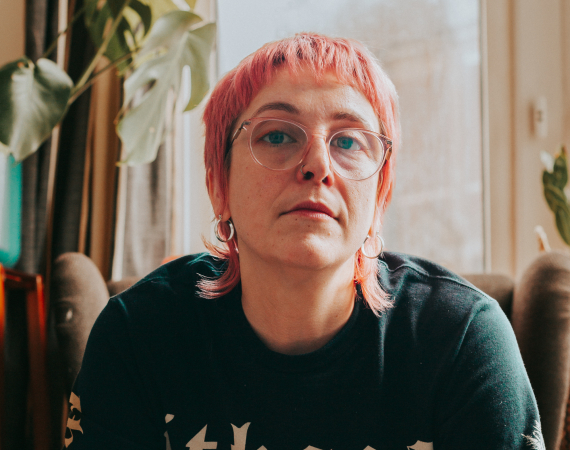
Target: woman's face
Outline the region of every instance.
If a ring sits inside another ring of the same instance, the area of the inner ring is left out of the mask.
[[[344,265],[352,270],[353,257],[371,229],[378,186],[378,174],[361,181],[353,181],[341,177],[332,169],[325,140],[331,131],[343,128],[362,128],[379,132],[379,123],[372,107],[363,94],[351,87],[340,84],[334,75],[329,72],[319,84],[307,69],[292,77],[286,69],[278,72],[271,83],[264,87],[238,119],[237,127],[245,120],[255,117],[270,117],[291,120],[305,125],[314,136],[309,136],[309,149],[302,163],[304,172],[313,174],[306,177],[300,172],[300,165],[285,171],[272,171],[258,164],[251,156],[246,132],[242,131],[233,144],[229,180],[229,201],[222,220],[231,218],[236,229],[241,264],[255,259],[260,262],[310,269],[319,269]]]

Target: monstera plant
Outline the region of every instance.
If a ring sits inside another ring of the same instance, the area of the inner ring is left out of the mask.
[[[549,207],[554,212],[557,228],[560,235],[566,244],[570,245],[570,207],[566,193],[565,188],[568,182],[568,156],[565,147],[561,146],[560,151],[554,158],[549,154],[545,152],[542,153],[541,157],[546,168],[543,172],[543,180],[544,194]]]
[[[64,70],[47,57],[55,47],[55,42],[37,62],[25,56],[0,68],[0,151],[11,154],[18,162],[36,151],[52,130],[64,117],[69,107],[96,79],[103,71],[113,69],[124,79],[124,103],[117,121],[117,131],[123,143],[124,164],[146,163],[154,160],[168,125],[166,119],[176,105],[167,100],[171,91],[176,100],[182,81],[183,67],[190,66],[191,92],[185,111],[196,107],[209,90],[209,59],[215,36],[215,23],[203,23],[202,18],[193,12],[196,0],[85,0],[84,5],[71,21],[83,20],[97,49],[95,56],[83,74],[75,84]],[[104,56],[111,62],[95,74],[95,69]],[[180,10],[180,3],[187,7]]]

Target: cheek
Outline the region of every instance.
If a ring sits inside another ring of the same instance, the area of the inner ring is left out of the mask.
[[[357,185],[350,194],[352,200],[351,213],[353,216],[353,225],[357,227],[360,233],[362,232],[367,233],[372,225],[376,203],[376,183],[364,183],[361,185]]]
[[[238,172],[232,176],[231,175],[229,186],[229,206],[231,215],[234,220],[242,216],[249,214],[248,210],[254,208],[258,205],[257,192],[253,180],[247,177],[245,172]]]
[[[268,213],[271,206],[272,193],[275,189],[275,178],[273,173],[260,167],[253,161],[249,157],[249,160],[239,160],[230,168],[229,197],[229,204],[230,212],[234,221],[238,225],[249,227],[256,227]]]

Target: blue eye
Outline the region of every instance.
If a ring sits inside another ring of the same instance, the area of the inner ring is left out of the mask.
[[[344,137],[337,139],[337,145],[342,148],[345,149],[349,149],[352,147],[353,141],[352,139]]]
[[[267,142],[273,145],[278,145],[285,144],[293,142],[293,140],[290,136],[283,132],[277,131],[272,132],[268,133],[264,136],[263,136],[262,140]]]
[[[331,141],[331,145],[332,145],[344,150],[360,150],[361,146],[359,141],[351,137],[347,136],[341,136],[336,138]]]

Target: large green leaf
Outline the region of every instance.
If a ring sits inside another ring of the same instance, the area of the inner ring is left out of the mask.
[[[111,39],[104,55],[112,61],[117,60],[140,47],[151,26],[162,16],[169,12],[180,10],[179,6],[171,0],[131,0],[124,12],[124,17],[120,22],[116,32]],[[85,22],[94,43],[98,48],[102,45],[110,24],[119,14],[126,0],[86,0]],[[121,73],[125,72],[132,60],[131,58],[127,58],[118,64],[118,68]],[[192,10],[197,0],[182,0]]]
[[[551,173],[545,172],[548,176],[549,182],[561,189],[564,189],[568,181],[568,177],[567,160],[565,152],[561,151],[554,160],[554,164],[553,169]]]
[[[130,0],[129,5],[125,10],[116,32],[111,39],[104,54],[109,60],[114,61],[119,59],[136,49],[151,27],[152,13],[150,6],[141,0]],[[101,47],[110,29],[110,25],[120,12],[126,0],[86,0],[85,11],[85,23],[93,42],[97,48]],[[127,58],[118,65],[119,71],[125,71],[132,58]],[[142,31],[138,32],[139,27]]]
[[[557,228],[562,238],[566,244],[570,245],[570,211],[567,204],[565,207],[558,209],[555,215]]]
[[[148,55],[152,55],[163,54],[170,51],[179,45],[185,34],[195,25],[202,21],[201,17],[191,12],[181,11],[171,11],[158,19],[153,27],[142,48],[138,53],[135,63],[142,63],[148,60]],[[134,75],[128,85],[136,85],[141,84],[133,81],[139,75]]]
[[[142,0],[151,8],[152,12],[153,22],[164,15],[172,11],[180,10],[179,6],[171,0]],[[187,4],[190,10],[193,11],[195,6],[196,0],[183,0],[183,2]]]
[[[551,184],[544,185],[544,194],[548,204],[551,210],[556,213],[558,209],[562,208],[567,206],[567,200],[566,196],[562,190],[555,186]]]
[[[214,24],[208,24],[188,34],[187,39],[187,45],[190,45],[193,50],[189,55],[190,60],[189,65],[191,69],[191,96],[184,111],[188,111],[196,107],[206,95],[209,89],[209,59],[212,49],[213,43],[215,39],[216,29]]]
[[[125,107],[127,111],[118,122],[117,131],[123,142],[125,153],[124,163],[133,164],[150,162],[155,159],[159,147],[163,140],[167,117],[172,111],[167,110],[169,92],[174,92],[176,98],[180,88],[183,67],[189,65],[191,73],[191,96],[188,107],[196,106],[209,90],[208,76],[209,58],[215,36],[215,24],[210,23],[196,29],[192,28],[200,18],[194,14],[186,11],[173,11],[160,18],[155,24],[137,58],[144,61],[125,82]]]
[[[65,114],[73,83],[67,74],[52,61],[47,59],[39,59],[35,65],[28,57],[23,57],[0,68],[0,141],[9,148],[15,159],[19,161],[35,151],[50,134],[53,128],[58,124]]]
[[[146,35],[150,29],[152,24],[152,11],[150,7],[143,1],[134,0],[130,2],[125,15],[129,21],[131,27],[136,37],[137,35],[136,30],[139,25],[142,25],[143,29],[142,37]],[[136,12],[136,16],[133,14],[131,15],[132,19],[130,21],[128,15],[130,11]]]

